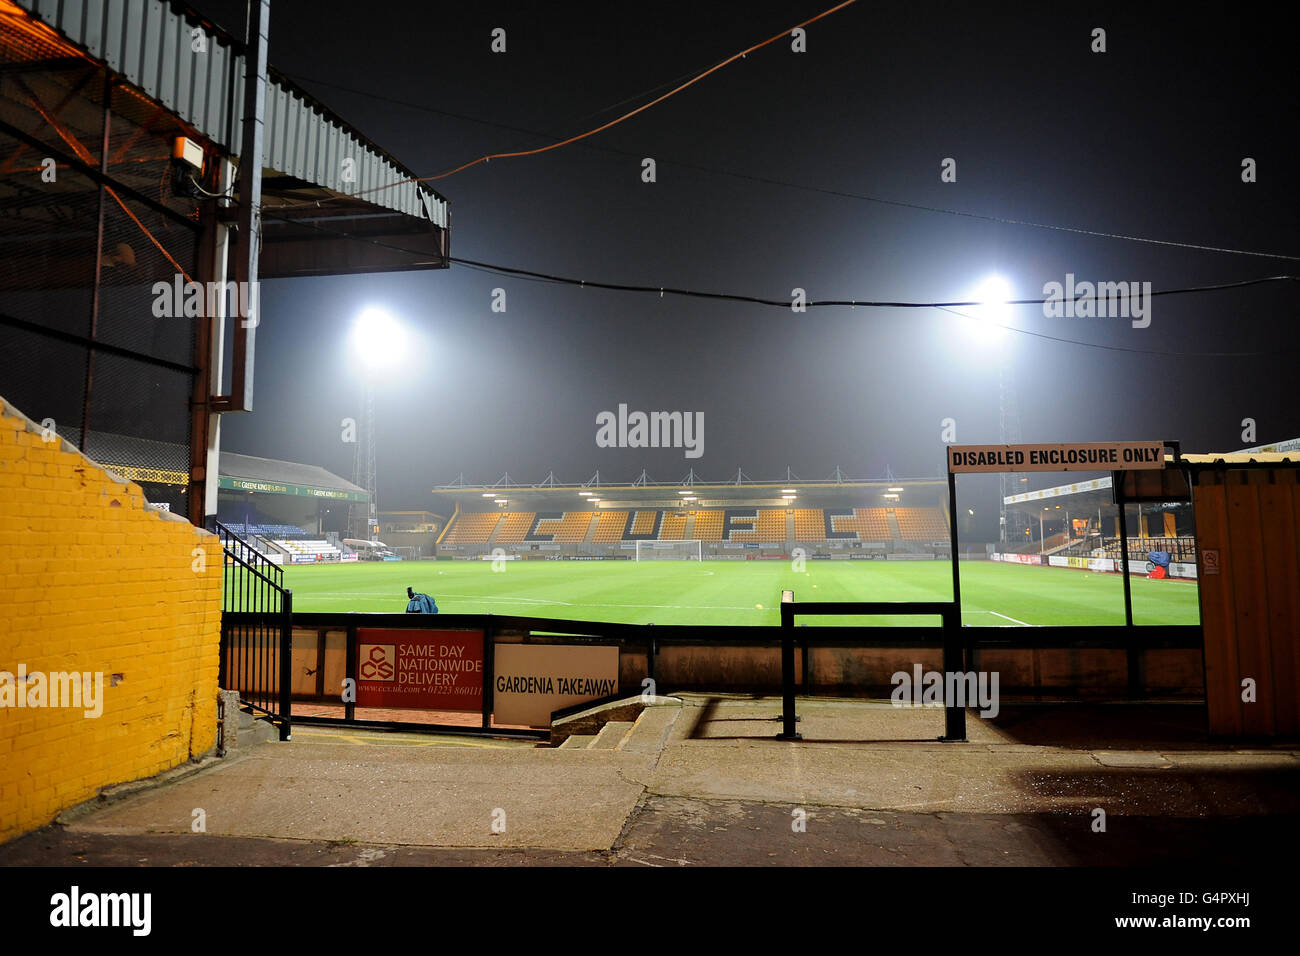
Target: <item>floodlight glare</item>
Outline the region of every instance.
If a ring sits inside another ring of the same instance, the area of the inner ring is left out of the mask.
[[[891,487],[887,489],[890,492],[901,492],[905,489],[902,487]]]
[[[374,307],[365,309],[358,317],[353,328],[351,342],[354,351],[367,370],[376,370],[393,367],[403,360],[407,350],[407,335],[405,329],[385,311]]]
[[[483,492],[482,497],[489,498],[493,498],[495,497],[495,493],[484,493]]]
[[[970,325],[978,337],[987,341],[997,341],[1009,334],[1008,329],[1012,316],[1012,307],[1006,303],[1014,297],[1014,290],[1007,279],[996,273],[984,278],[969,297],[981,304],[964,311],[966,315],[974,320]]]

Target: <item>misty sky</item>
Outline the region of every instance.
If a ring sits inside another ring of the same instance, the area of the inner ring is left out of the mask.
[[[542,156],[483,164],[435,184],[452,205],[452,255],[570,276],[786,298],[797,285],[813,298],[935,300],[967,298],[989,273],[1005,275],[1017,297],[1039,297],[1050,280],[1148,281],[1156,290],[1299,272],[1294,261],[1193,250],[989,222],[832,195],[845,192],[984,215],[1222,247],[1299,255],[1293,143],[1297,86],[1286,32],[1260,15],[1225,7],[1075,5],[1066,13],[1046,5],[880,4],[863,1],[809,27],[805,54],[782,39],[607,133]],[[1189,451],[1240,448],[1243,417],[1258,420],[1257,443],[1300,435],[1294,379],[1298,336],[1294,282],[1154,301],[1149,329],[1120,318],[1046,319],[1038,305],[1015,308],[1009,323],[1034,333],[991,339],[972,320],[935,310],[787,309],[598,291],[509,278],[456,266],[440,272],[267,281],[258,336],[255,413],[223,418],[224,448],[319,464],[350,478],[353,449],[341,442],[340,419],[359,414],[360,385],[346,335],[361,308],[380,305],[410,327],[419,344],[377,388],[380,508],[433,508],[432,486],[464,474],[468,481],[562,479],[675,480],[692,468],[704,478],[753,477],[827,478],[837,465],[853,476],[937,474],[941,466],[940,420],[955,418],[958,442],[997,441],[999,362],[1009,361],[1025,440],[1179,439]],[[832,3],[402,3],[273,0],[270,61],[422,176],[443,171],[486,152],[530,147],[583,130],[608,120],[715,62],[829,7]],[[598,449],[595,416],[622,403],[633,409],[704,412],[704,456],[689,461],[680,449]],[[195,1],[199,8],[242,36],[242,3]],[[1107,53],[1090,53],[1091,29],[1107,29]],[[1258,161],[1258,183],[1241,183],[1242,158]],[[492,28],[507,30],[507,53],[489,51]],[[641,182],[641,158],[656,159],[657,183]],[[956,159],[957,182],[939,181],[943,158]],[[507,312],[490,311],[495,287],[506,289]]]

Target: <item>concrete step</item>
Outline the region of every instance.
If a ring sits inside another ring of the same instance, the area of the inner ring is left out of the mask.
[[[587,748],[591,750],[614,750],[618,749],[624,738],[634,728],[634,721],[610,721],[605,724]]]
[[[587,749],[590,743],[595,740],[597,735],[573,734],[566,738],[557,749]]]
[[[674,723],[683,710],[679,704],[675,706],[670,705],[649,707],[644,710],[618,748],[624,752],[639,753],[658,753],[662,751]]]

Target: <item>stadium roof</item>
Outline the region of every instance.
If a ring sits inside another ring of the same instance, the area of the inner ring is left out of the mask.
[[[586,483],[565,483],[556,481],[553,475],[539,484],[522,484],[511,480],[508,474],[492,485],[470,485],[460,481],[432,489],[465,504],[471,501],[489,505],[500,499],[558,506],[584,503],[597,498],[600,508],[637,507],[665,507],[682,504],[692,508],[726,507],[739,503],[818,507],[824,504],[843,504],[847,497],[868,504],[890,505],[907,503],[897,498],[883,499],[884,495],[901,495],[905,500],[908,489],[928,488],[936,491],[946,486],[946,477],[850,479],[838,473],[836,478],[806,481],[791,476],[781,480],[751,481],[741,472],[727,481],[707,481],[692,473],[677,482],[655,482],[644,474],[636,482],[614,483],[601,481],[598,474]],[[787,501],[783,495],[792,491],[795,497]]]
[[[1075,507],[1087,506],[1091,508],[1114,503],[1112,476],[1107,476],[1006,496],[1003,500],[1005,504],[1027,512],[1035,512],[1040,509],[1039,502],[1070,498],[1069,504]],[[1178,464],[1202,467],[1220,465],[1273,464],[1293,464],[1300,467],[1300,438],[1235,452],[1213,453],[1190,453],[1179,455]],[[1165,455],[1167,465],[1175,464],[1174,456]]]
[[[239,454],[223,451],[219,460],[219,485],[224,489],[363,502],[369,499],[363,489],[319,466]],[[92,431],[88,437],[86,456],[128,480],[147,483],[185,486],[188,482],[187,462],[188,450],[184,444]],[[131,464],[148,461],[151,465]]]
[[[264,122],[260,278],[446,268],[450,214],[446,199],[416,177],[414,173],[278,71],[268,67]],[[168,132],[203,137],[237,164],[241,151],[245,44],[190,7],[170,0],[118,0],[111,4],[70,3],[63,0],[0,0],[4,32],[18,39],[5,48],[51,71],[76,76],[88,60],[100,64],[172,115]],[[156,116],[145,125],[162,131]]]
[[[368,500],[365,490],[318,466],[224,452],[220,456],[219,484],[222,489],[239,490],[262,493],[295,495],[362,502]]]

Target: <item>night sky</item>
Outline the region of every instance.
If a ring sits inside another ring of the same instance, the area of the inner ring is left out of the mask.
[[[968,298],[988,274],[1004,275],[1016,297],[1040,298],[1046,281],[1142,281],[1157,290],[1300,273],[1295,261],[1081,235],[872,202],[859,196],[1130,236],[1298,256],[1294,135],[1297,82],[1286,31],[1253,9],[1179,6],[860,3],[809,26],[804,54],[782,39],[612,130],[541,156],[489,162],[434,184],[452,205],[452,255],[569,276],[788,299],[796,286],[813,299],[950,300]],[[223,418],[223,446],[232,451],[316,463],[351,478],[352,446],[341,443],[341,418],[359,415],[360,385],[346,333],[363,307],[381,306],[410,328],[419,343],[377,389],[379,507],[433,508],[432,486],[464,476],[468,482],[585,480],[599,469],[603,481],[727,476],[827,478],[837,466],[854,477],[936,475],[943,459],[940,420],[953,417],[959,443],[998,441],[998,367],[1006,361],[1017,392],[1023,440],[1179,439],[1188,451],[1222,450],[1298,436],[1296,282],[1154,300],[1149,329],[1120,318],[1045,318],[1041,306],[1013,307],[1005,321],[1025,331],[992,337],[974,320],[934,309],[791,309],[591,290],[493,275],[455,264],[450,271],[267,281],[257,347],[255,412]],[[270,62],[422,176],[438,173],[487,152],[532,147],[599,125],[724,58],[828,8],[832,3],[381,3],[273,0]],[[704,456],[691,460],[679,449],[598,449],[595,415],[623,403],[632,409],[704,412]],[[196,2],[197,7],[240,36],[243,3]],[[506,29],[507,53],[490,52],[492,28]],[[1105,28],[1107,53],[1090,52],[1093,27]],[[657,183],[642,183],[642,157],[656,159]],[[1256,159],[1258,182],[1242,183],[1242,158]],[[956,159],[957,182],[939,181],[944,158]],[[506,289],[507,312],[490,311],[495,287]],[[1242,441],[1242,420],[1257,420],[1256,442]]]

